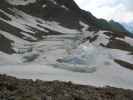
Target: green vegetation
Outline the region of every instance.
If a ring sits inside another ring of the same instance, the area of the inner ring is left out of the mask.
[[[107,21],[103,19],[100,19],[96,21],[96,26],[101,29],[106,30],[108,30],[116,32],[129,33],[122,25],[117,22],[113,21],[114,20]]]

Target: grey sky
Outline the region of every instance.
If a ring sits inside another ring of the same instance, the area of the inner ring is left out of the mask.
[[[75,0],[75,1],[81,8],[91,12],[94,13],[92,14],[99,18],[104,18],[108,20],[113,19],[117,21],[124,22],[129,22],[133,21],[133,0]]]

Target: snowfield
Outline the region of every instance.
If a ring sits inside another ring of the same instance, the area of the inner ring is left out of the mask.
[[[10,65],[4,65],[0,67],[0,73],[15,76],[19,78],[32,79],[39,79],[47,81],[56,80],[67,81],[71,81],[75,83],[88,85],[97,86],[111,86],[128,89],[133,89],[133,81],[132,74],[133,76],[133,71],[125,69],[125,68],[119,66],[114,64],[114,66],[96,66],[96,70],[97,71],[88,73],[74,72],[65,70],[57,68],[55,68],[52,66],[47,65],[43,65],[32,63],[34,64]],[[77,70],[77,68],[74,69]]]
[[[13,41],[9,47],[16,52],[12,54],[8,54],[0,50],[0,74],[5,74],[15,76],[19,78],[34,79],[39,79],[48,81],[52,80],[71,81],[75,83],[88,85],[99,86],[110,86],[128,89],[133,89],[133,70],[127,68],[121,64],[116,62],[129,63],[132,67],[133,63],[133,53],[132,55],[133,38],[127,37],[127,36],[123,38],[119,37],[112,39],[114,36],[111,37],[110,35],[104,34],[106,31],[101,30],[95,31],[89,31],[90,26],[80,20],[78,24],[83,28],[79,29],[72,29],[64,26],[60,23],[56,21],[52,20],[46,20],[32,16],[22,11],[15,8],[10,8],[6,10],[12,13],[11,14],[3,10],[0,10],[0,14],[1,13],[10,19],[10,20],[5,19],[0,16],[0,22],[4,25],[10,26],[12,32],[11,32],[4,28],[0,30],[0,36],[5,36],[3,37],[10,41],[7,42]],[[127,43],[130,49],[126,51],[121,49],[106,46],[111,42],[111,39],[115,41],[115,39],[120,40],[125,43],[121,44],[123,48]],[[25,5],[36,2],[36,0],[26,0],[28,1],[22,0],[23,1],[13,0],[11,3],[11,0],[6,0],[13,5]],[[51,0],[56,6],[58,4],[53,0]],[[63,8],[69,10],[64,5]],[[17,32],[14,32],[14,28],[16,28]],[[44,9],[45,7],[48,5],[44,5]],[[59,34],[53,34],[57,32]],[[4,44],[3,47],[5,49]]]
[[[55,80],[67,81],[71,81],[75,83],[88,85],[99,86],[111,86],[121,88],[129,89],[133,89],[133,77],[132,79],[133,72],[132,70],[125,68],[115,63],[113,59],[117,58],[119,55],[122,60],[126,60],[131,62],[133,57],[132,55],[128,56],[126,52],[123,52],[119,50],[112,50],[100,47],[95,47],[95,46],[91,44],[86,43],[81,45],[76,49],[77,50],[71,51],[72,55],[67,55],[67,53],[66,52],[66,57],[62,49],[51,51],[47,51],[45,55],[45,53],[40,54],[40,58],[33,62],[25,64],[1,65],[0,68],[0,73],[15,76],[19,78],[34,79],[39,79],[48,81]],[[44,54],[47,59],[45,58],[43,61]],[[58,62],[55,60],[59,59],[60,58]],[[60,41],[58,45],[62,45],[60,43]],[[54,44],[52,44],[52,47],[54,47]]]

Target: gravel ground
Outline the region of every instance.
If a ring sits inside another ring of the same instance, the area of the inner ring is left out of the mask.
[[[5,75],[0,75],[0,100],[133,100],[133,91],[131,90],[127,90],[110,87],[106,87],[102,88],[95,87],[82,85],[73,84],[72,82],[62,82],[58,81],[46,82],[40,80],[32,81],[34,80],[18,79],[17,78]]]

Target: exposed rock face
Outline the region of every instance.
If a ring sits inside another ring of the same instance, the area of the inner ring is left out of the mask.
[[[65,83],[67,82],[52,81],[54,82],[44,82],[40,80],[33,81],[31,80],[23,80],[25,79],[20,80],[13,77],[6,76],[4,75],[0,75],[0,100],[132,100],[133,98],[133,91],[129,90],[126,90],[109,87],[103,88],[96,88],[89,86],[78,85],[72,84],[71,82]]]
[[[1,51],[5,52],[10,54],[15,53],[14,50],[12,48],[11,44],[13,41],[9,40],[0,34],[0,45],[3,45],[3,46],[0,48]],[[3,44],[4,44],[4,45]]]

